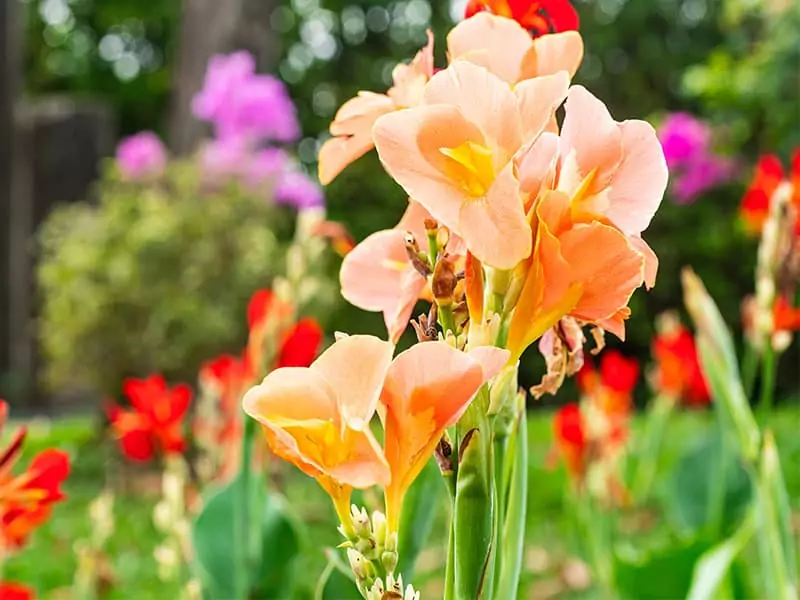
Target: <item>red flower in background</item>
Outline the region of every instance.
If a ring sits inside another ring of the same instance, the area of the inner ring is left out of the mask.
[[[11,471],[19,457],[26,433],[25,429],[19,429],[0,457],[0,537],[0,550],[17,549],[23,545],[32,531],[44,522],[50,515],[53,504],[66,498],[60,487],[69,474],[70,467],[68,455],[60,450],[52,449],[44,450],[34,457],[26,471],[18,475],[13,475]],[[8,405],[0,400],[0,430],[5,423],[8,411]]]
[[[675,321],[658,333],[653,341],[652,352],[656,362],[653,383],[656,389],[662,394],[668,395],[680,400],[689,406],[704,406],[712,401],[700,364],[694,337],[689,329]]]
[[[786,178],[782,163],[777,156],[770,154],[762,156],[756,166],[753,179],[744,196],[740,210],[741,215],[747,229],[752,233],[760,233],[769,214],[771,198],[779,186]],[[789,178],[793,186],[792,202],[799,213],[800,211],[800,148],[793,153]],[[800,218],[798,218],[795,229],[800,236]]]
[[[775,332],[786,331],[796,331],[800,330],[800,307],[794,307],[783,294],[777,297],[773,306],[773,328]]]
[[[192,396],[190,387],[182,383],[170,389],[161,375],[153,375],[145,379],[127,379],[123,385],[123,392],[129,401],[133,410],[127,411],[116,405],[109,407],[109,416],[116,435],[119,439],[122,451],[128,458],[137,461],[147,461],[153,458],[156,453],[182,453],[185,449],[186,444],[182,428],[183,420],[188,411]]]
[[[470,0],[467,5],[464,18],[468,18],[480,12],[486,11],[496,15],[513,19],[535,36],[572,30],[578,30],[579,24],[579,18],[577,12],[568,0]]]
[[[34,600],[34,592],[29,588],[17,583],[4,582],[0,584],[0,600]]]
[[[570,476],[577,480],[582,479],[585,471],[588,447],[588,442],[580,406],[574,402],[561,407],[554,417],[553,430],[557,451],[564,461]]]
[[[601,357],[599,371],[595,369],[591,361],[587,360],[582,369],[578,372],[576,377],[579,388],[583,394],[597,404],[602,412],[610,416],[625,416],[629,413],[632,403],[632,394],[639,376],[640,367],[635,358],[628,358],[616,350],[607,350]]]

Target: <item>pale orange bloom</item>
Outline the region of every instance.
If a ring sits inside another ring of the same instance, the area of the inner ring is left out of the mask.
[[[397,530],[403,496],[429,459],[447,427],[454,425],[467,409],[472,399],[481,387],[502,369],[509,356],[508,350],[491,347],[480,347],[466,353],[457,350],[444,342],[425,342],[413,346],[396,357],[389,369],[380,402],[385,406],[384,424],[385,430],[384,452],[391,471],[391,483],[386,489],[386,513],[390,530]]]
[[[509,327],[508,344],[513,359],[517,359],[524,349],[557,323],[560,318],[568,315],[584,322],[593,323],[624,339],[624,320],[629,314],[628,303],[633,292],[642,285],[645,275],[645,258],[624,233],[606,220],[579,220],[570,212],[570,198],[561,191],[550,191],[536,204],[536,244],[525,283]]]
[[[514,84],[530,78],[566,71],[573,77],[581,63],[584,50],[582,38],[577,31],[549,34],[533,39],[528,31],[514,20],[484,12],[460,22],[449,32],[447,39],[448,53],[451,61],[462,59],[483,66],[504,81]]]
[[[393,352],[393,345],[372,336],[359,335],[342,338],[333,344],[309,368],[295,367],[280,368],[268,374],[261,384],[251,389],[243,398],[243,407],[246,413],[262,425],[270,447],[276,455],[294,464],[305,473],[315,478],[331,496],[340,518],[349,519],[349,501],[352,489],[388,484],[390,477],[388,465],[378,444],[368,426],[376,409]]]
[[[553,124],[555,111],[565,96],[569,81],[567,72],[523,81],[512,90],[508,84],[484,68],[466,61],[457,61],[448,68],[435,74],[425,88],[419,107],[383,115],[373,127],[373,137],[382,162],[391,176],[438,220],[463,239],[468,250],[486,266],[509,270],[531,254],[531,228],[526,218],[514,165],[514,156]]]
[[[405,242],[406,236],[409,232],[422,248],[426,248],[427,238],[424,223],[430,216],[427,210],[414,200],[410,200],[409,206],[401,220],[395,228],[376,232],[367,237],[350,252],[343,261],[340,273],[341,293],[348,302],[364,310],[383,313],[390,340],[396,344],[407,326],[416,302],[420,299],[427,287],[427,279],[415,269],[407,253]],[[454,236],[447,245],[454,255],[459,252],[461,244]]]
[[[322,185],[327,185],[347,166],[368,152],[373,147],[372,128],[377,119],[382,115],[405,108],[416,106],[419,102],[424,87],[433,74],[433,35],[429,30],[427,45],[419,51],[410,64],[398,64],[392,73],[394,85],[384,94],[363,91],[340,107],[330,127],[331,138],[324,143],[319,152],[318,176]]]

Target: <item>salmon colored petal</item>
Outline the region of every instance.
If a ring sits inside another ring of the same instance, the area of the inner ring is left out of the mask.
[[[373,136],[377,150],[384,167],[391,177],[412,197],[425,207],[438,220],[451,229],[456,229],[460,207],[464,199],[463,193],[446,174],[447,157],[440,152],[441,147],[454,148],[467,141],[478,139],[483,144],[483,137],[479,130],[468,122],[462,113],[455,107],[440,105],[403,110],[383,116],[377,121],[373,130]]]
[[[518,149],[521,144],[520,121],[515,97],[509,85],[483,67],[464,61],[457,61],[449,67],[435,74],[426,87],[423,97],[423,105],[445,104],[458,108],[467,120],[481,130],[493,154],[500,152],[500,157],[494,161],[502,167]],[[409,195],[421,201],[414,193]]]
[[[318,174],[321,184],[327,185],[350,164],[368,152],[373,147],[372,134],[372,127],[380,116],[396,109],[394,103],[388,96],[369,92],[360,92],[358,96],[348,101],[339,109],[331,126],[331,133],[333,137],[325,142],[320,149],[318,159]]]
[[[560,71],[554,74],[526,80],[516,85],[514,89],[519,109],[523,131],[523,138],[525,142],[533,141],[544,131],[553,118],[557,109],[565,99],[569,85],[569,77],[567,71]]]
[[[415,200],[410,198],[409,203],[400,221],[394,229],[404,232],[408,232],[412,234],[421,247],[425,248],[427,237],[427,233],[425,227],[425,221],[433,218],[427,209]]]
[[[426,46],[420,50],[409,64],[400,64],[395,67],[392,74],[394,83],[393,87],[388,90],[387,94],[392,100],[397,108],[408,108],[416,106],[420,100],[426,83],[432,77],[434,70],[434,61],[433,50],[434,40],[433,33],[428,29]]]
[[[622,160],[622,132],[602,102],[581,86],[572,86],[569,90],[565,107],[565,117],[561,132],[561,149],[562,162],[558,189],[572,195],[579,189],[587,176],[594,172],[592,183],[585,193],[591,195],[608,186],[616,169]]]
[[[558,155],[559,140],[557,135],[552,133],[542,133],[530,146],[519,155],[517,169],[521,192],[534,200],[544,190],[552,189],[554,185]]]
[[[322,375],[309,368],[288,367],[274,370],[265,377],[262,383],[250,389],[243,398],[242,405],[246,414],[267,426],[279,427],[288,422],[295,423],[305,421],[332,421],[338,425],[339,415],[336,393]]]
[[[609,194],[609,205],[604,214],[627,235],[638,235],[647,228],[661,203],[668,181],[668,170],[663,149],[652,126],[644,121],[630,120],[619,124],[622,138],[623,158],[613,177]]]
[[[641,237],[635,236],[630,236],[629,240],[631,244],[644,258],[645,264],[644,279],[646,287],[649,290],[654,287],[658,270],[659,263],[658,258],[653,250]]]
[[[464,412],[475,394],[483,384],[483,369],[474,359],[443,342],[426,342],[414,346],[397,356],[389,370],[381,399],[386,409],[384,453],[391,470],[391,482],[386,491],[388,523],[392,531],[397,529],[401,501],[404,494],[431,456],[445,429],[456,422]]]
[[[391,476],[388,464],[378,443],[368,428],[362,431],[347,430],[341,444],[348,449],[348,460],[340,463],[327,469],[327,473],[336,480],[356,488],[362,489],[376,485],[384,486],[389,484]]]
[[[324,352],[312,365],[309,369],[324,378],[335,392],[341,414],[348,426],[355,430],[362,430],[368,427],[379,400],[384,379],[392,359],[394,346],[390,343],[368,335],[353,335],[338,340]]]
[[[621,308],[611,316],[605,319],[601,319],[596,322],[596,325],[602,329],[613,334],[622,341],[625,341],[625,321],[630,317],[631,313],[630,308],[626,306]]]
[[[547,34],[537,38],[533,42],[536,59],[536,76],[550,75],[562,70],[568,72],[571,77],[575,75],[582,61],[584,53],[584,43],[578,31],[566,31],[561,33]]]
[[[633,247],[624,234],[614,227],[598,222],[585,225],[580,225],[562,234],[559,238],[562,256],[570,266],[572,277],[583,284],[583,293],[577,306],[571,311],[571,315],[584,321],[593,322],[613,316],[622,308],[626,306],[633,292],[642,285],[644,274],[644,257]]]
[[[518,183],[513,173],[513,164],[509,163],[498,176],[485,197],[469,200],[461,207],[458,230],[470,252],[484,264],[501,269],[511,269],[522,260],[530,256],[532,245],[531,228],[525,216]]]
[[[492,346],[481,346],[472,349],[467,353],[469,357],[476,361],[481,367],[483,371],[483,382],[486,383],[500,372],[506,365],[510,357],[510,353],[508,350],[499,348]]]
[[[389,341],[393,344],[397,344],[407,327],[415,306],[420,299],[426,288],[427,283],[426,279],[420,276],[414,269],[410,269],[402,276],[400,291],[393,305],[383,310],[384,319],[389,337]]]
[[[450,32],[447,37],[448,52],[451,63],[459,59],[463,59],[486,68],[505,82],[514,83],[519,80],[521,60],[533,45],[530,34],[515,21],[485,13],[480,13],[457,24]]]

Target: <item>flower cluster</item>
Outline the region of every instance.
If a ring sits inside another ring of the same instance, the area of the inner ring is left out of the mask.
[[[186,448],[186,440],[183,428],[183,424],[191,403],[192,392],[187,384],[179,384],[170,389],[162,375],[152,375],[144,379],[127,379],[123,385],[123,393],[131,405],[131,410],[126,410],[116,404],[109,404],[108,413],[114,435],[118,439],[122,453],[131,460],[141,462],[151,461],[156,455],[165,455],[182,454]]]
[[[562,458],[573,481],[579,490],[585,489],[604,501],[623,502],[626,495],[619,478],[618,463],[628,439],[628,423],[632,407],[632,396],[639,374],[639,366],[635,359],[629,359],[614,351],[607,351],[602,355],[599,371],[588,362],[578,374],[578,382],[583,399],[580,404],[572,403],[566,405],[559,410],[554,419],[554,432],[557,453]]]
[[[796,306],[797,285],[800,280],[800,149],[793,154],[790,172],[786,175],[779,159],[772,154],[761,158],[756,167],[753,179],[743,199],[740,212],[747,230],[761,235],[756,278],[756,294],[744,300],[742,309],[744,330],[750,344],[760,352],[765,348],[767,338],[776,350],[782,351],[790,344],[793,331],[800,330],[800,307]]]
[[[70,466],[69,457],[62,450],[48,449],[39,453],[34,457],[25,471],[16,475],[12,474],[12,470],[20,456],[27,431],[22,428],[17,430],[0,457],[0,551],[5,556],[21,549],[34,529],[41,525],[48,519],[55,504],[65,499],[61,486],[69,474]],[[27,600],[33,599],[33,592],[24,586],[15,583],[1,582],[0,587],[0,598]],[[8,414],[8,405],[0,399],[0,431],[5,424]]]
[[[690,330],[683,325],[675,314],[667,313],[659,318],[657,325],[657,334],[652,343],[652,355],[657,363],[651,374],[652,385],[658,393],[690,407],[704,406],[711,402],[710,392],[699,362],[698,353],[693,335]]]
[[[274,202],[302,209],[323,206],[324,198],[320,187],[305,175],[284,149],[273,145],[293,142],[301,135],[295,107],[283,82],[272,76],[255,73],[255,59],[247,52],[241,52],[213,57],[208,66],[203,87],[193,100],[192,109],[195,116],[212,124],[215,136],[201,147],[197,160],[197,167],[210,184],[219,184],[232,180],[238,182],[247,190],[257,194],[267,192]],[[134,181],[150,181],[160,176],[168,166],[167,151],[158,136],[151,132],[142,132],[120,142],[117,151],[117,165],[124,179]]]
[[[729,158],[716,154],[712,147],[712,131],[709,125],[690,114],[681,112],[668,115],[657,132],[670,170],[674,177],[672,189],[676,200],[682,204],[692,203],[705,192],[731,180],[735,175],[735,165]]]

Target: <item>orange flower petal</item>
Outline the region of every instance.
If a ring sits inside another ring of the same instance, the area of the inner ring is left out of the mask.
[[[385,376],[391,362],[394,349],[393,345],[374,336],[362,335],[353,335],[339,340],[331,346],[311,365],[310,370],[321,375],[335,391],[341,415],[349,427],[359,431],[367,428],[377,406]]]
[[[582,38],[577,31],[566,31],[561,33],[547,34],[536,38],[533,43],[536,60],[535,64],[536,68],[535,76],[551,75],[563,70],[568,72],[571,77],[575,75],[582,61],[584,52],[584,46]]]
[[[333,137],[325,142],[320,149],[318,159],[318,174],[321,184],[327,185],[350,164],[373,148],[372,128],[379,117],[396,109],[394,102],[386,95],[360,91],[359,95],[347,101],[338,111],[330,128]]]
[[[468,201],[461,207],[458,231],[469,249],[483,264],[501,269],[510,269],[530,255],[532,247],[531,230],[525,215],[519,189],[519,183],[513,175],[513,166],[510,162],[499,175],[485,197]]]

